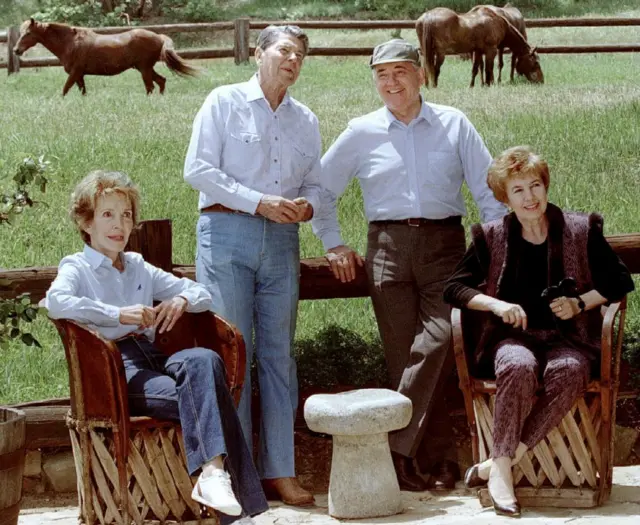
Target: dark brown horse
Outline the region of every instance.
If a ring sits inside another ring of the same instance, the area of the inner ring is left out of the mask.
[[[425,72],[425,84],[429,86],[429,80],[436,88],[441,66],[447,54],[472,54],[474,58],[471,85],[473,87],[478,72],[482,66],[483,55],[485,60],[486,85],[491,85],[493,81],[493,68],[496,55],[500,46],[509,47],[518,58],[517,65],[519,71],[526,75],[528,79],[534,82],[541,82],[543,77],[535,50],[530,47],[524,37],[506,18],[489,7],[478,6],[470,12],[460,15],[447,8],[435,8],[424,13],[416,22],[416,30],[424,58]]]
[[[497,13],[505,17],[521,34],[526,41],[527,39],[526,24],[523,16],[519,9],[507,2],[502,8],[490,5],[481,6],[477,6],[471,9],[470,12],[483,8],[488,8],[492,9]],[[505,46],[506,48],[504,41],[498,48],[498,82],[501,83],[501,75],[504,64],[503,57]],[[511,57],[511,63],[510,80],[513,82],[518,59],[518,55],[512,52]],[[532,49],[535,51],[535,47]]]
[[[169,37],[141,29],[134,29],[111,35],[101,35],[87,28],[73,27],[64,24],[36,22],[33,18],[22,24],[19,39],[14,48],[16,54],[21,55],[36,44],[40,43],[58,58],[69,75],[63,89],[63,97],[75,83],[85,96],[86,92],[84,75],[115,75],[133,67],[140,71],[148,94],[154,91],[154,82],[159,86],[161,95],[164,91],[166,79],[154,70],[154,64],[161,59],[169,69],[181,75],[195,75],[197,70],[186,62],[175,52],[172,41]]]

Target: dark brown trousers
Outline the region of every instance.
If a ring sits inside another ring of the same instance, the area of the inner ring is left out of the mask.
[[[443,300],[444,282],[451,274],[465,251],[464,228],[460,225],[423,224],[416,227],[405,224],[372,224],[368,226],[367,271],[373,305],[384,349],[391,386],[411,400],[413,405],[412,419],[407,427],[390,434],[390,450],[408,457],[415,457],[419,450],[418,465],[424,470],[429,464],[444,459],[454,459],[452,429],[443,395],[444,385],[453,368],[454,363],[451,346],[450,308]]]

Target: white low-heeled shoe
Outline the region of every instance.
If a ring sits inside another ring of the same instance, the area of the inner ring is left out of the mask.
[[[233,492],[229,474],[223,470],[217,470],[209,476],[205,477],[201,474],[198,479],[193,489],[191,496],[194,501],[228,515],[234,516],[238,516],[242,513],[242,509]]]

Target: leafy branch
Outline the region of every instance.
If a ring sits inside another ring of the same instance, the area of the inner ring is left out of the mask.
[[[40,203],[33,199],[30,192],[34,184],[40,192],[44,193],[48,181],[45,175],[50,163],[41,156],[36,159],[29,157],[25,158],[16,168],[12,181],[13,188],[7,193],[3,189],[0,193],[0,225],[12,225],[12,220],[26,208],[30,208]],[[0,299],[0,346],[6,346],[10,340],[20,339],[26,346],[41,346],[33,335],[23,330],[22,323],[31,323],[36,319],[38,311],[37,305],[32,304],[29,294],[22,294],[12,299]],[[6,279],[0,279],[0,290],[5,289],[12,283]],[[0,165],[0,169],[4,166]]]

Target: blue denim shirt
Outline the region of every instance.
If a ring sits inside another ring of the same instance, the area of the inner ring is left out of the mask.
[[[253,215],[264,193],[292,199],[304,196],[317,212],[319,202],[321,141],[318,120],[313,112],[287,94],[276,110],[272,110],[261,89],[258,79],[256,74],[248,82],[218,87],[211,92],[196,116],[184,168],[184,178],[191,186],[200,191],[199,209],[218,203]]]

